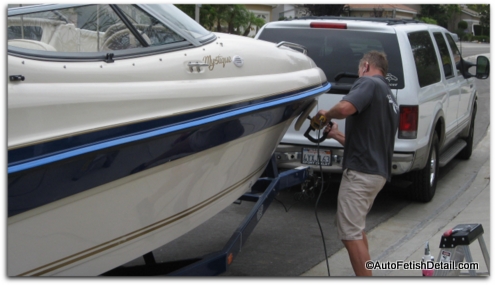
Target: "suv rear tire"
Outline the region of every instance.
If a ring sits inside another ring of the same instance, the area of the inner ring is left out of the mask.
[[[428,158],[428,162],[424,168],[418,171],[414,171],[407,174],[407,176],[412,183],[412,189],[408,193],[410,199],[420,202],[430,202],[435,194],[437,184],[439,168],[439,141],[438,136],[435,132],[433,139]]]

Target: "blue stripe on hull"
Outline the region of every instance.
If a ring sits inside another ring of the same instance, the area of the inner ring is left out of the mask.
[[[63,143],[66,139],[9,151],[8,184],[8,216],[12,216],[127,176],[222,144],[263,130],[285,121],[299,114],[311,101],[316,96],[329,89],[329,84],[311,90],[242,107],[236,106],[227,111],[211,114],[206,114],[195,120],[191,119],[144,131],[145,124],[117,130],[112,129],[98,134],[85,134],[83,138],[73,138],[73,141],[86,143],[78,147],[73,147],[78,144],[68,145],[72,148],[63,150]],[[87,143],[90,138],[106,136],[106,140]],[[122,137],[121,135],[130,129],[141,129],[137,132]],[[148,126],[155,126],[158,122],[151,122]],[[31,159],[27,159],[27,154],[31,154]],[[121,158],[127,158],[123,164]],[[113,133],[114,139],[109,138]],[[42,154],[37,156],[32,154]]]

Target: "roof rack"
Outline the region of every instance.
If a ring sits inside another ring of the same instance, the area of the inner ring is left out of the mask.
[[[411,19],[386,18],[366,17],[352,17],[332,16],[308,16],[304,17],[296,18],[292,19],[288,19],[287,21],[294,20],[356,20],[360,21],[381,22],[386,23],[389,25],[403,24],[414,23],[424,23],[423,21]]]

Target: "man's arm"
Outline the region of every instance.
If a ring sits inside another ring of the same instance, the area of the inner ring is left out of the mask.
[[[342,100],[333,107],[328,111],[324,110],[319,110],[318,112],[313,119],[314,122],[318,122],[318,121],[321,116],[325,116],[326,122],[329,122],[332,118],[339,119],[343,119],[357,112],[357,110],[353,104],[347,101]]]
[[[339,119],[343,119],[357,112],[357,110],[353,104],[347,101],[342,100],[329,110],[325,115],[328,121],[332,119],[332,118]]]

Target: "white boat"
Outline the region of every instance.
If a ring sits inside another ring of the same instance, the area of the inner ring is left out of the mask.
[[[8,137],[7,276],[96,276],[155,249],[186,233],[215,215],[241,196],[260,176],[279,142],[294,118],[301,114],[315,98],[330,88],[323,72],[302,52],[289,47],[237,36],[209,32],[172,5],[37,5],[8,9]]]

